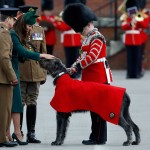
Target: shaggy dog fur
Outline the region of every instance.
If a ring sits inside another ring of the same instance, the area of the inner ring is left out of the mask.
[[[138,126],[133,122],[130,116],[129,109],[130,103],[130,99],[126,92],[123,98],[122,104],[121,111],[119,119],[119,124],[117,125],[121,126],[124,130],[127,136],[127,141],[126,141],[122,144],[125,146],[131,145],[130,144],[134,145],[138,145],[140,142],[140,135]],[[66,134],[68,124],[69,120],[69,118],[71,115],[71,113],[67,113],[57,112],[56,118],[57,122],[57,127],[56,140],[50,144],[53,145],[62,145],[64,141]],[[54,79],[54,85],[56,81],[60,76],[61,78],[60,73],[64,72],[67,73],[66,67],[62,63],[58,58],[50,60],[45,59],[41,59],[40,62],[41,67],[42,67],[47,70]],[[134,132],[135,136],[135,141],[132,142],[132,131]]]

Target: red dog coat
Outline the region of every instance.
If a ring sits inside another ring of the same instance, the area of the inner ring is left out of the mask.
[[[77,110],[86,110],[94,112],[98,114],[105,120],[114,124],[118,124],[119,120],[123,97],[126,89],[124,88],[109,85],[98,83],[81,81],[72,79],[68,74],[65,74],[58,78],[56,82],[56,86],[54,96],[51,101],[50,103],[51,105],[56,111],[61,112],[71,112]]]

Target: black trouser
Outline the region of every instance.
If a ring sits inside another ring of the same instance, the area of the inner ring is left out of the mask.
[[[80,54],[79,55],[79,51],[80,47],[64,47],[66,60],[66,67],[69,68],[70,68],[72,64],[76,61]],[[81,74],[81,72],[78,72],[76,73],[70,77],[74,77],[73,78],[79,74]]]
[[[136,78],[140,77],[141,73],[141,60],[142,62],[141,55],[141,46],[126,46],[127,50],[127,78]]]
[[[46,45],[47,50],[47,54],[52,54],[53,52],[53,50],[54,46],[52,45]]]
[[[145,48],[146,44],[144,42],[141,46],[141,66],[140,70],[141,68],[141,72],[143,75],[145,68]]]
[[[99,115],[93,112],[91,112],[90,111],[92,124],[91,129],[92,131],[90,135],[89,139],[97,141],[97,143],[102,143],[107,141],[107,125],[106,121],[102,119]]]

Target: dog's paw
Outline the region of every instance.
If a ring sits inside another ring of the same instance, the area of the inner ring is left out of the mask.
[[[123,146],[128,146],[132,143],[128,141],[127,141],[123,143]]]
[[[62,143],[57,141],[55,141],[50,144],[53,146],[57,146],[62,145]]]
[[[132,145],[139,145],[140,142],[134,141],[133,140]]]

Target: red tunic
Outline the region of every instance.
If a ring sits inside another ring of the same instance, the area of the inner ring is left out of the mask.
[[[50,103],[51,105],[56,111],[61,112],[71,112],[77,110],[86,110],[94,112],[100,115],[105,120],[114,124],[118,124],[119,120],[123,97],[126,89],[124,88],[109,85],[98,83],[81,81],[72,79],[69,75],[65,74],[58,78],[56,82],[56,86],[54,96],[52,99]],[[114,117],[111,117],[112,114],[114,114]]]
[[[126,45],[133,45],[137,46],[141,45],[141,44],[146,42],[147,38],[147,36],[145,32],[144,33],[144,28],[145,30],[148,26],[149,18],[147,17],[140,21],[136,21],[138,22],[136,23],[134,29],[131,24],[132,24],[133,19],[135,19],[134,17],[132,18],[128,16],[126,19],[127,20],[123,20],[121,26],[122,29],[126,31],[123,37],[123,43]]]
[[[65,23],[66,22],[60,21],[55,21],[55,27],[60,30],[63,31],[61,35],[61,43],[62,43],[64,47],[70,47],[81,46],[82,43],[81,34],[77,33],[72,29],[70,29],[72,28]]]
[[[109,66],[107,68],[105,64],[106,50],[106,42],[104,37],[95,27],[94,30],[87,35],[82,44],[81,50],[82,48],[82,53],[81,55],[73,65],[73,67],[77,63],[79,62],[82,68],[82,80],[84,81],[88,81],[104,83],[109,83],[113,81],[112,80],[112,74],[111,74]],[[105,73],[108,71],[108,74]],[[110,81],[110,82],[108,80],[109,77]],[[103,60],[103,61],[100,60],[104,59]]]

